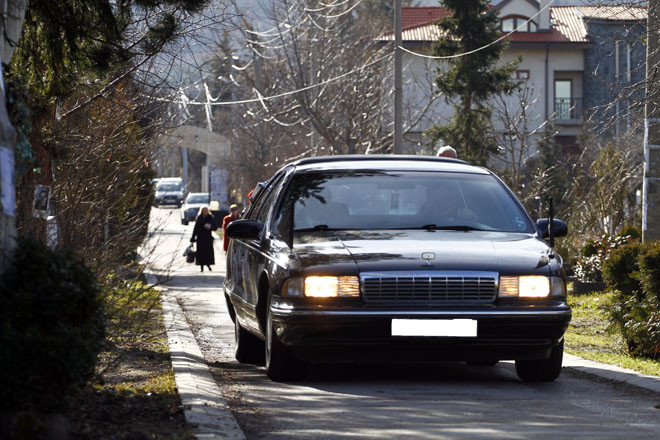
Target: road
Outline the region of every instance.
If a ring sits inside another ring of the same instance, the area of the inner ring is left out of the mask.
[[[546,384],[523,383],[517,378],[512,362],[502,362],[494,367],[469,367],[462,363],[447,363],[427,365],[396,365],[342,366],[316,365],[304,381],[297,383],[274,383],[267,379],[262,366],[238,364],[233,357],[233,325],[227,312],[221,288],[224,277],[224,259],[220,239],[216,240],[216,264],[212,273],[200,273],[197,266],[186,264],[181,255],[192,233],[192,225],[181,226],[177,209],[159,208],[152,211],[152,224],[155,232],[147,248],[152,249],[151,263],[159,272],[159,279],[181,305],[207,362],[227,401],[248,439],[317,439],[350,438],[370,439],[541,438],[657,438],[660,431],[660,395],[631,386],[596,378],[565,368],[557,382]]]

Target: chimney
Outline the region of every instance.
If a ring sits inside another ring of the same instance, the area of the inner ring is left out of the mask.
[[[550,31],[550,7],[545,8],[552,0],[539,0],[539,7],[541,11],[537,18],[538,29],[541,31]]]

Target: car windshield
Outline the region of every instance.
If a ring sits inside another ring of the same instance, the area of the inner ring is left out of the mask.
[[[492,175],[439,172],[377,171],[342,171],[338,172],[309,172],[296,175],[289,186],[280,210],[276,226],[280,231],[293,225],[294,231],[398,229],[470,230],[503,231],[534,233],[534,228],[527,216],[500,182]]]
[[[157,186],[157,191],[180,191],[182,187],[183,186],[179,183],[162,183]]]
[[[208,204],[210,199],[209,195],[193,195],[188,198],[187,203],[190,204]]]

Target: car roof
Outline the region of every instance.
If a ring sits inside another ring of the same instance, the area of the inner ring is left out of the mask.
[[[207,192],[197,192],[193,193],[189,193],[188,196],[188,197],[195,196],[209,196],[211,195]]]
[[[334,156],[321,156],[301,159],[286,165],[295,167],[297,171],[356,169],[400,170],[421,171],[443,171],[480,174],[492,174],[487,169],[469,164],[461,160],[442,157],[415,155],[338,155]]]

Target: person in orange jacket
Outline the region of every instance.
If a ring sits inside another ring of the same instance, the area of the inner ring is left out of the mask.
[[[226,253],[229,243],[229,237],[227,236],[226,229],[229,224],[236,219],[240,218],[239,207],[235,204],[230,205],[230,214],[224,217],[222,225],[223,231],[223,249]]]

